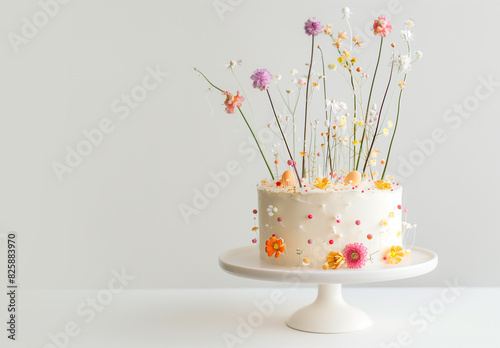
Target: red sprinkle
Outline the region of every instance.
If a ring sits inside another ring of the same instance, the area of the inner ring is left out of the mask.
[[[361,223],[361,221],[360,220],[356,220],[355,223],[356,225],[360,225]]]
[[[255,237],[253,240],[252,238],[252,243],[255,243],[253,244],[257,243],[257,239]]]
[[[329,244],[333,244],[335,242],[333,240],[329,240]]]
[[[276,186],[281,186],[281,182],[279,181],[277,181],[276,184]]]
[[[402,209],[402,206],[400,205],[397,206],[398,209]]]
[[[253,214],[257,214],[258,210],[257,212],[257,209],[254,209],[253,212]]]
[[[385,256],[384,255],[383,260],[387,260],[387,257]]]
[[[282,222],[282,218],[280,217],[278,217],[277,220],[278,222]]]
[[[275,234],[272,234],[272,237],[275,237]]]
[[[313,242],[313,240],[312,239],[308,239],[308,244],[312,244]]]
[[[308,216],[309,219],[312,219],[313,217],[312,213],[311,215],[310,213]]]

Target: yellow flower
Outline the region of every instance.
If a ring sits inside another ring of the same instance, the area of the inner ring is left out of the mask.
[[[338,61],[341,65],[343,63],[345,59],[344,56],[340,56],[338,59]]]
[[[256,231],[260,228],[258,227],[254,227],[253,226],[252,231]]]
[[[379,189],[385,190],[386,189],[391,189],[392,187],[390,183],[386,181],[380,180],[376,180],[378,181],[374,181],[375,186]]]
[[[351,60],[351,64],[355,64],[353,63],[357,62],[357,58],[352,58]]]
[[[322,178],[318,177],[315,179],[314,186],[321,189],[323,189],[329,187],[331,183],[328,179],[329,178]]]
[[[358,140],[356,140],[351,143],[354,145],[360,144],[360,141]]]
[[[393,122],[392,121],[388,121],[388,126],[390,129],[393,125]]]
[[[345,49],[343,51],[345,57],[348,58],[350,57],[350,53],[349,50]]]
[[[389,129],[385,128],[383,129],[383,133],[386,137],[387,136],[389,131],[387,130]]]
[[[328,268],[328,264],[326,263],[322,265],[322,269],[325,270],[329,269]]]
[[[400,262],[404,256],[404,254],[403,250],[401,246],[391,246],[390,250],[389,251],[386,256],[388,263],[395,264],[399,263]]]
[[[310,264],[310,260],[307,258],[303,258],[302,261],[302,265],[307,266],[311,265]]]
[[[405,87],[405,83],[406,82],[402,81],[398,83],[398,86],[401,88],[399,89],[403,89]]]
[[[345,261],[345,257],[341,254],[339,252],[335,252],[331,251],[327,256],[327,262],[328,266],[332,269],[336,269],[340,267]]]
[[[306,152],[300,152],[300,155],[305,156],[306,156]]]
[[[405,257],[410,257],[411,253],[411,251],[409,250],[405,250],[404,253],[405,253]]]
[[[395,216],[394,212],[390,212],[389,215],[390,218],[394,218]]]
[[[377,161],[374,159],[371,160],[372,165],[376,165]]]
[[[397,233],[397,237],[400,237],[402,233],[402,231],[398,231]]]
[[[382,219],[380,223],[380,225],[384,226],[388,226],[388,221],[386,219]]]
[[[331,62],[328,66],[329,69],[332,70],[336,70],[337,67],[336,64],[332,63]]]

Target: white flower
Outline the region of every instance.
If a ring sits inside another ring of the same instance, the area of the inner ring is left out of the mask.
[[[242,61],[243,60],[236,60],[238,61],[231,60],[228,65],[227,63],[225,66],[229,69],[230,69],[239,65],[241,65]]]
[[[344,18],[349,19],[351,14],[354,13],[349,9],[351,8],[345,7],[342,9],[343,17]]]
[[[293,71],[292,69],[290,73],[293,75],[299,74],[297,73],[299,72],[295,69],[293,69]]]
[[[406,19],[405,22],[405,26],[409,28],[413,26],[414,26],[415,23],[414,22],[412,19]]]
[[[334,114],[337,115],[343,111],[347,110],[347,106],[346,104],[342,102],[338,102],[334,99],[332,100],[328,100],[327,98],[326,102],[326,106],[327,110],[332,111],[333,111]]]
[[[325,120],[324,125],[327,127],[329,127],[329,121],[327,120]]]
[[[423,55],[422,51],[419,50],[415,52],[415,57],[418,59],[422,57]]]
[[[269,205],[267,209],[267,210],[269,216],[273,216],[277,211],[278,213],[278,208],[276,207],[271,206],[273,205]]]
[[[414,36],[413,32],[408,29],[403,29],[405,30],[401,30],[401,34],[402,38],[406,40],[407,41],[413,40]]]
[[[391,63],[389,64],[394,64],[394,66],[398,68],[399,72],[403,71],[403,72],[407,73],[411,68],[411,61],[409,56],[407,55],[403,55],[399,54],[398,56],[394,56],[394,54],[391,58]]]
[[[275,75],[274,78],[278,81],[280,81],[282,77],[280,76],[282,75]]]

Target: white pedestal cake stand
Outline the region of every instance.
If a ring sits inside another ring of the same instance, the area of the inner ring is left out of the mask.
[[[253,245],[230,250],[220,255],[219,262],[221,268],[233,275],[261,280],[274,281],[309,283],[318,284],[318,295],[316,300],[311,304],[298,310],[288,319],[287,324],[291,328],[302,331],[318,333],[342,333],[360,330],[369,327],[372,322],[368,315],[361,310],[346,303],[342,296],[341,284],[365,283],[409,278],[425,274],[432,271],[437,265],[439,257],[433,252],[426,249],[414,247],[411,251],[411,257],[405,258],[397,265],[384,264],[374,265],[368,261],[363,269],[348,269],[344,268],[335,270],[310,269],[305,267],[289,267],[269,264],[260,260],[258,247]]]

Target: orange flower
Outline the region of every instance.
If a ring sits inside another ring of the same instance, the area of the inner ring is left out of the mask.
[[[338,38],[342,40],[346,40],[347,39],[347,35],[346,31],[342,31],[338,33]]]
[[[283,243],[283,239],[277,239],[277,238],[273,236],[268,240],[266,242],[265,252],[267,253],[269,257],[273,256],[273,254],[275,254],[275,258],[279,258],[281,254],[285,251],[285,244]]]
[[[242,106],[242,102],[246,99],[241,95],[240,96],[240,91],[237,91],[237,95],[234,96],[227,91],[223,91],[223,95],[226,95],[226,99],[224,103],[225,107],[226,106],[225,110],[228,114],[232,114],[235,112],[235,108],[238,108]]]
[[[401,246],[391,246],[390,251],[387,253],[386,258],[387,256],[387,261],[392,264],[397,264],[402,261],[402,259],[405,255]]]
[[[334,43],[332,44],[338,48],[342,47],[341,46],[341,44],[342,44],[340,39],[335,39]]]
[[[379,189],[383,190],[387,189],[391,189],[392,187],[390,183],[386,181],[382,180],[376,180],[378,181],[374,181],[375,186]]]
[[[359,47],[364,43],[358,40],[358,35],[355,35],[353,38],[353,42]]]
[[[321,189],[323,189],[329,187],[331,183],[328,179],[329,178],[322,178],[318,177],[315,179],[314,186]]]
[[[333,269],[336,269],[345,262],[345,258],[341,253],[331,251],[327,256],[327,262],[329,267]]]

